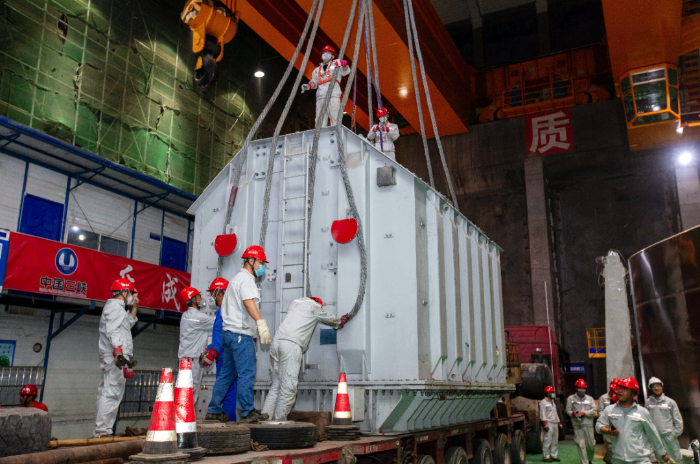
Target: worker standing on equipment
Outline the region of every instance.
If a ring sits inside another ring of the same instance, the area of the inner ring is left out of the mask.
[[[647,409],[637,404],[634,400],[634,392],[639,393],[639,386],[636,380],[630,376],[621,380],[617,395],[618,399],[617,403],[606,408],[596,423],[596,429],[600,434],[612,435],[613,457],[613,462],[624,462],[640,464],[646,464],[651,463],[652,446],[658,458],[667,462],[671,459],[667,454],[664,446]]]
[[[379,108],[377,111],[377,116],[379,119],[379,124],[375,124],[369,132],[367,136],[367,139],[374,142],[375,148],[382,152],[388,157],[395,161],[395,147],[394,143],[400,136],[398,125],[388,122],[388,110],[385,108]]]
[[[581,464],[592,464],[593,457],[595,452],[595,441],[593,427],[594,418],[598,417],[594,399],[590,396],[586,394],[587,384],[583,379],[578,379],[575,384],[577,392],[567,398],[566,408],[565,411],[571,418],[574,431],[574,440],[578,448],[579,456]]]
[[[259,413],[253,406],[253,389],[256,370],[256,356],[253,339],[257,336],[262,344],[269,344],[271,340],[268,325],[260,315],[257,305],[260,299],[260,293],[254,278],[264,276],[266,259],[264,251],[260,246],[254,245],[247,248],[242,255],[244,266],[232,279],[225,295],[221,312],[223,323],[222,343],[224,352],[222,366],[215,383],[211,401],[205,419],[229,422],[229,416],[223,412],[223,401],[231,385],[238,378],[237,405],[241,415],[240,422],[254,422],[267,419],[268,415]]]
[[[543,462],[561,461],[558,457],[558,448],[559,428],[561,424],[558,416],[556,402],[556,394],[555,389],[551,386],[547,386],[544,391],[545,397],[539,404],[539,417],[544,431],[543,448]]]
[[[604,409],[614,403],[613,399],[616,395],[620,379],[616,378],[613,378],[609,387],[609,391],[599,397],[597,411],[599,418],[604,410]],[[605,451],[604,462],[607,464],[612,464],[612,437],[609,435],[603,435],[603,437],[606,453]]]
[[[217,308],[212,335],[212,342],[200,356],[200,364],[206,368],[210,367],[215,360],[216,364],[216,377],[218,378],[220,372],[223,359],[220,355],[224,351],[221,340],[223,328],[223,321],[221,315],[221,307],[229,281],[222,277],[218,277],[212,281],[208,290],[211,296],[214,300]],[[229,389],[222,404],[223,412],[226,413],[231,421],[236,421],[236,402],[237,380],[235,380]]]
[[[262,412],[275,421],[285,421],[295,402],[296,398],[299,374],[303,357],[309,346],[314,330],[319,322],[336,329],[341,329],[347,321],[348,314],[339,319],[324,310],[322,299],[315,297],[295,299],[290,305],[287,314],[276,333],[270,349],[270,363],[271,385],[269,392],[266,398]]]
[[[646,406],[649,411],[655,426],[658,431],[667,453],[673,460],[680,463],[682,460],[678,438],[683,432],[683,420],[676,402],[663,393],[663,383],[659,378],[653,377],[649,380],[648,385],[652,392],[652,396],[647,399]]]
[[[336,81],[336,85],[333,86],[332,94],[327,111],[320,122],[323,127],[327,127],[330,116],[330,126],[336,126],[337,122],[338,114],[340,110],[340,99],[342,92],[340,85],[342,75],[346,76],[350,74],[350,69],[346,60],[335,60],[335,51],[331,46],[326,46],[321,50],[322,62],[312,73],[312,78],[308,84],[302,84],[301,91],[303,93],[308,90],[317,89],[316,98],[316,121],[318,123],[329,87],[330,87],[333,73],[336,67],[340,66],[342,68],[338,74]]]
[[[98,389],[97,402],[96,425],[93,435],[96,438],[111,434],[117,415],[119,406],[125,390],[126,379],[134,377],[133,368],[137,362],[133,360],[133,341],[130,329],[137,323],[137,313],[139,300],[133,283],[128,278],[120,278],[114,282],[111,288],[113,298],[108,300],[104,306],[100,320],[98,345],[101,362],[102,379]]]
[[[26,407],[40,409],[44,411],[48,412],[47,406],[43,403],[35,400],[38,394],[37,387],[31,384],[27,384],[29,385],[24,385],[20,391],[20,407]]]
[[[208,335],[214,325],[215,317],[200,311],[205,308],[206,304],[202,297],[201,293],[193,287],[189,286],[183,289],[180,294],[182,302],[188,306],[188,310],[182,315],[180,323],[180,340],[178,353],[178,357],[180,361],[184,358],[188,358],[197,361],[202,351],[206,348]],[[193,386],[193,400],[196,405],[199,394],[202,375],[202,366],[197,362],[192,362],[191,371]]]

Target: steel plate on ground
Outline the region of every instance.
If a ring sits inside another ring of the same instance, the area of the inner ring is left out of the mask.
[[[309,448],[314,446],[317,441],[317,429],[315,425],[308,423],[286,421],[282,423],[269,423],[249,424],[252,440],[260,445],[266,445],[270,449],[290,449]]]

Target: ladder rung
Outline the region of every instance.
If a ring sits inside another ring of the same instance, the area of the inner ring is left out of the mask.
[[[295,266],[302,265],[305,263],[283,263],[282,267],[291,266]]]
[[[284,200],[291,200],[295,199],[306,198],[306,195],[298,195],[300,196],[288,197],[282,199]]]
[[[302,240],[298,240],[300,241],[284,242],[282,242],[282,245],[286,245],[295,244],[303,243],[306,241]]]
[[[306,219],[304,218],[298,218],[294,219],[282,221],[285,223],[292,222],[304,221]]]
[[[302,286],[298,286],[296,287],[283,287],[283,290],[298,289],[300,289],[304,287]]]
[[[307,174],[302,174],[300,175],[286,176],[283,178],[287,179],[301,177],[305,177],[306,175]]]

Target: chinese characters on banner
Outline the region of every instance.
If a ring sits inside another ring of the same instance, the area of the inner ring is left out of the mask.
[[[181,312],[187,311],[187,307],[178,298],[180,291],[186,286],[190,285],[190,274],[172,269],[49,240],[12,232],[10,236],[6,273],[4,283],[5,289],[67,297],[106,301],[112,297],[111,286],[116,279],[126,278],[133,282],[138,293],[141,307]]]
[[[573,131],[571,121],[571,112],[569,108],[565,108],[556,111],[525,116],[525,123],[527,154],[529,156],[535,155],[539,156],[557,153],[573,151]]]

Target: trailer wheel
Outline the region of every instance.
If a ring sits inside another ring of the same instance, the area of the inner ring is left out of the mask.
[[[432,456],[430,455],[423,454],[421,455],[417,455],[416,462],[416,464],[435,464],[435,462]]]
[[[484,439],[476,439],[473,443],[473,455],[472,464],[494,464],[494,461],[490,446],[488,441]]]
[[[526,449],[528,454],[541,454],[542,450],[544,435],[543,429],[539,423],[538,426],[527,431],[526,438]]]
[[[465,450],[461,447],[456,446],[452,446],[447,449],[444,456],[444,460],[445,464],[469,464],[468,457]]]
[[[495,446],[493,452],[494,464],[511,464],[510,445],[508,441],[507,435],[501,433],[497,435],[497,436],[494,442]]]
[[[234,422],[225,423],[210,421],[203,421],[197,424],[198,445],[209,450],[207,454],[212,455],[229,454],[245,452],[250,449],[250,431],[247,427],[239,425]]]
[[[48,450],[51,437],[51,417],[48,412],[33,408],[1,408],[0,413],[0,457],[11,456],[44,451]]]
[[[521,430],[515,430],[512,435],[511,443],[510,447],[511,453],[511,460],[512,464],[526,464],[526,459],[527,453],[526,449],[525,436]]]
[[[292,449],[309,448],[315,446],[317,439],[317,429],[314,424],[308,423],[287,421],[278,423],[270,422],[264,422],[256,424],[247,424],[251,431],[251,439],[261,445],[266,445],[270,449]]]

